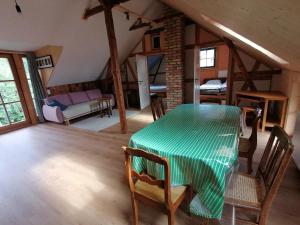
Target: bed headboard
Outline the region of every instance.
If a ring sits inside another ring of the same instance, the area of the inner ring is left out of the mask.
[[[207,78],[203,80],[203,84],[210,80],[221,80],[222,84],[223,83],[228,79],[226,78]]]

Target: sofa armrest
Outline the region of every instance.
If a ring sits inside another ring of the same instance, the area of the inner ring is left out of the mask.
[[[42,111],[43,109],[43,114],[46,120],[59,123],[63,123],[64,121],[64,117],[62,112],[59,107],[56,106],[54,107],[46,105],[43,105]]]
[[[106,98],[110,98],[111,100],[111,106],[114,107],[115,106],[115,102],[114,95],[112,94],[102,94],[102,96]]]

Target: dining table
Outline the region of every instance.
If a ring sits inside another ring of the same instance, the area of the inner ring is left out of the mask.
[[[132,135],[129,141],[129,147],[140,149],[167,158],[170,164],[171,178],[171,186],[189,185],[196,194],[189,207],[190,213],[207,218],[217,219],[221,219],[224,203],[224,194],[238,167],[238,144],[240,129],[240,107],[223,105],[195,104],[182,104],[169,111],[162,117]],[[151,162],[137,157],[133,159],[133,168],[138,172],[145,171],[158,179],[164,179],[163,168],[157,164]]]

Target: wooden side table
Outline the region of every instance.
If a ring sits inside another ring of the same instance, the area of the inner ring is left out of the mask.
[[[235,94],[237,99],[236,104],[238,105],[240,101],[257,102],[264,102],[264,109],[262,119],[262,131],[265,131],[265,127],[272,127],[275,125],[280,125],[282,128],[284,125],[284,121],[285,121],[287,105],[288,97],[279,92],[273,91],[239,91]],[[273,121],[268,118],[267,117],[269,102],[271,101],[277,101],[282,103],[280,115],[280,120],[278,121]]]
[[[109,118],[112,114],[111,98],[110,100],[110,98],[102,97],[98,99],[99,108],[100,112],[100,116],[102,117],[107,115]]]

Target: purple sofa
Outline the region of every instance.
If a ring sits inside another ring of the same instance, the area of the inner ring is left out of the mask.
[[[89,114],[93,112],[101,110],[99,105],[96,104],[98,99],[102,97],[110,98],[111,107],[115,106],[114,96],[111,94],[102,94],[100,89],[93,89],[93,90],[74,92],[53,96],[48,97],[44,99],[45,103],[43,106],[43,113],[46,120],[59,123],[64,123],[69,124],[69,121],[76,118]],[[55,106],[53,107],[46,104],[53,100],[55,100],[62,104],[67,106],[67,110],[61,111],[59,107]],[[105,104],[102,105],[105,108],[109,107]]]

